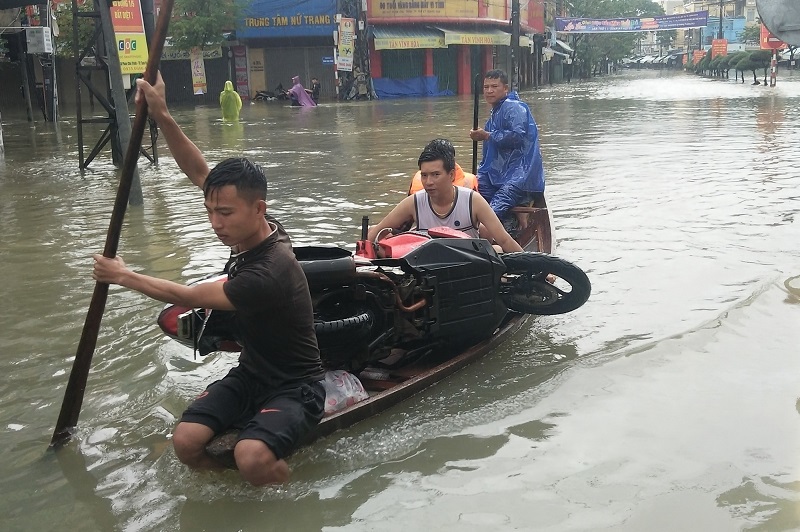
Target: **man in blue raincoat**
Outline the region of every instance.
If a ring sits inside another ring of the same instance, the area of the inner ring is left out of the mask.
[[[501,70],[490,70],[485,75],[483,92],[486,102],[492,105],[491,113],[484,128],[470,130],[470,139],[483,142],[482,161],[478,169],[479,191],[507,228],[514,225],[515,218],[510,211],[512,207],[530,202],[535,192],[543,192],[545,187],[543,166],[538,137],[538,129],[528,106],[518,98],[516,91],[510,91],[507,74]]]

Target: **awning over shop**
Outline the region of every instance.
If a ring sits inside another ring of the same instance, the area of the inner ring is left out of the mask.
[[[544,55],[549,56],[548,59],[554,55],[556,55],[567,58],[570,57],[569,54],[563,53],[559,51],[553,49],[549,47],[544,47],[542,50]]]
[[[566,52],[570,54],[574,52],[574,51],[568,44],[563,41],[559,40],[556,40],[555,43]]]
[[[444,32],[444,40],[446,45],[456,44],[457,45],[479,45],[510,46],[511,35],[501,30],[492,28],[476,29],[454,28],[436,28]]]
[[[499,29],[493,28],[478,29],[451,27],[446,28],[422,26],[373,26],[372,29],[376,50],[398,49],[433,48],[446,48],[450,45],[472,45],[509,46],[511,39],[510,34]],[[530,38],[525,35],[520,35],[520,46],[530,47]]]
[[[375,26],[372,28],[374,39],[375,50],[398,49],[437,48],[446,48],[445,35],[437,29],[420,26],[413,27],[395,26]]]

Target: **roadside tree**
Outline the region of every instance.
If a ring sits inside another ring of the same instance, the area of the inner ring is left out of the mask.
[[[212,48],[220,45],[226,40],[225,33],[235,29],[236,23],[249,4],[249,1],[229,0],[176,0],[172,19],[170,23],[170,44],[179,50],[188,51],[195,47],[204,48]]]
[[[760,40],[760,36],[761,26],[758,24],[754,24],[756,25],[745,26],[742,31],[737,34],[739,41],[746,44],[754,45],[758,45]]]
[[[73,58],[73,16],[70,4],[60,3],[56,14],[56,24],[58,28],[58,35],[54,39],[55,56]],[[83,47],[90,42],[95,32],[95,25],[92,18],[88,17],[78,17],[78,39],[79,47]],[[86,2],[83,6],[78,6],[78,11],[83,13],[95,11],[90,2]],[[79,49],[79,54],[83,51]],[[89,53],[90,56],[94,54]]]
[[[772,50],[757,50],[750,53],[750,58],[756,66],[756,70],[763,69],[764,77],[764,84],[767,85],[767,79],[768,71],[771,65],[772,54]]]
[[[580,77],[589,77],[600,70],[598,67],[605,62],[614,62],[630,55],[636,44],[642,39],[643,33],[610,33],[608,34],[577,34],[574,41],[576,52],[576,56],[583,60],[580,63]],[[590,0],[572,0],[570,8],[570,16],[592,18],[611,18],[651,16],[664,14],[664,8],[649,0],[608,0],[604,1]]]

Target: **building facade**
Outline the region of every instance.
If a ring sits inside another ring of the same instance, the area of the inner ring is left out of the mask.
[[[306,87],[313,76],[320,80],[322,99],[353,95],[353,72],[357,67],[372,80],[371,94],[381,97],[397,95],[464,94],[472,93],[472,81],[476,73],[495,68],[510,70],[511,18],[512,0],[340,0],[252,0],[237,24],[233,40],[222,49],[221,65],[210,65],[223,77],[236,78],[236,86],[244,98],[252,97],[259,91],[274,91],[279,86],[288,88],[294,75],[298,75]],[[520,48],[515,52],[522,87],[534,84],[534,73],[541,63],[541,48],[534,53],[533,35],[544,35],[544,1],[520,2]],[[353,38],[354,52],[351,71],[337,70],[337,44],[339,23],[343,16],[357,25]],[[175,63],[168,68],[184,77],[187,66]],[[217,89],[209,84],[209,94]]]
[[[430,93],[449,94],[468,94],[472,92],[472,81],[475,74],[495,68],[510,70],[511,14],[512,0],[489,2],[484,0],[406,1],[367,0],[365,17],[370,29],[368,37],[370,73],[379,97],[382,90],[402,94],[404,88],[411,94],[419,85]],[[532,35],[544,33],[544,5],[541,1],[521,2],[520,17],[520,48],[516,51],[520,74],[521,85],[528,86],[533,83],[534,57],[531,44]],[[421,83],[411,84],[407,80],[421,80]]]

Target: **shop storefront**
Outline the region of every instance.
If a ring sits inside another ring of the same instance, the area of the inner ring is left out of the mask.
[[[507,68],[511,39],[508,21],[510,17],[510,1],[493,4],[477,0],[463,0],[443,2],[388,2],[377,0],[367,0],[367,17],[371,28],[370,49],[370,71],[379,97],[407,95],[471,94],[474,74],[495,68]],[[522,79],[526,80],[531,60],[529,35],[544,32],[542,7],[524,5],[521,14],[520,62]]]
[[[333,98],[335,93],[334,67],[333,63],[334,51],[333,33],[336,28],[335,16],[337,4],[336,0],[308,0],[301,3],[285,0],[254,0],[248,7],[236,31],[238,43],[247,46],[248,84],[251,95],[263,90],[272,91],[280,84],[285,90],[291,86],[291,78],[297,74],[305,86],[310,86],[310,78],[317,77],[321,84],[321,99]]]

